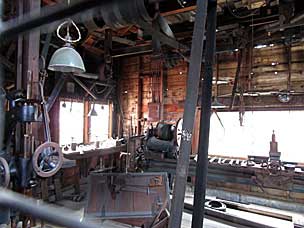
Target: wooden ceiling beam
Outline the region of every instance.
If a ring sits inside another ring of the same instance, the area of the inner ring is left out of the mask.
[[[56,0],[42,0],[43,4],[48,5],[54,5],[58,3],[58,1]]]
[[[196,10],[197,6],[196,8],[196,5],[192,6],[191,6],[178,9],[171,11],[161,13],[162,17],[163,15],[164,17],[173,15],[183,13],[192,11]]]

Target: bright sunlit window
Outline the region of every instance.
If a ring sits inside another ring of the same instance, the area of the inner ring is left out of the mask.
[[[61,101],[60,104],[60,137],[60,145],[64,145],[69,144],[72,142],[78,143],[82,143],[83,141],[83,137],[84,115],[84,103],[82,102],[71,102]]]
[[[238,112],[222,112],[218,114],[225,128],[223,128],[215,114],[212,115],[211,120],[209,154],[236,157],[247,157],[247,155],[251,155],[268,156],[269,150],[269,143],[271,140],[272,131],[274,130],[276,135],[276,140],[278,143],[278,148],[281,153],[281,159],[285,161],[300,162],[304,162],[304,142],[303,138],[304,120],[304,111],[257,111],[255,112],[246,112],[244,118],[244,126],[240,127]]]
[[[90,142],[101,141],[108,139],[109,135],[109,105],[95,104],[95,111],[97,112],[97,116],[94,116],[90,117],[90,133],[89,131],[90,137]],[[93,105],[91,105],[91,107],[92,109]]]

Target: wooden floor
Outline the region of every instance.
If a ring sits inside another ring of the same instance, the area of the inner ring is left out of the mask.
[[[227,208],[227,213],[235,215],[254,221],[263,221],[263,223],[272,227],[281,228],[292,228],[294,223],[287,221],[273,218],[252,213],[231,209]],[[72,201],[67,200],[59,201],[59,205],[69,208],[75,211],[75,217],[79,218],[83,217],[84,206],[85,200],[81,202],[77,203]],[[112,221],[108,220],[100,221],[94,221],[94,223],[100,224],[100,228],[130,228],[134,226],[127,225]],[[230,225],[224,224],[218,221],[211,220],[207,218],[205,218],[203,227],[208,228],[226,228],[237,227]],[[188,213],[183,212],[182,228],[187,228],[191,227],[191,223],[192,215]],[[184,201],[191,204],[193,203],[193,189],[187,188],[186,196]]]
[[[84,202],[80,202],[78,203],[71,201],[67,200],[63,200],[59,202],[58,203],[58,204],[67,208],[69,208],[75,211],[75,217],[79,218],[83,217],[83,212]],[[100,224],[100,228],[133,228],[135,227],[129,225],[123,224],[114,221],[106,220],[102,221],[98,220],[100,221],[94,221],[94,223]],[[234,226],[229,226],[221,223],[219,222],[213,221],[209,219],[205,219],[204,222],[204,227],[209,228],[231,228]],[[183,213],[182,228],[189,228],[191,227],[192,215],[188,213]],[[193,197],[192,193],[188,193],[186,198],[186,202],[187,201],[191,200]],[[56,227],[52,226],[50,227],[54,228]]]
[[[239,217],[256,222],[261,222],[266,225],[271,227],[280,228],[292,228],[294,227],[292,222],[280,219],[278,219],[253,213],[227,208],[225,212]],[[221,223],[207,219],[205,219],[204,222],[204,227],[217,227],[221,228],[228,227],[234,227],[236,226],[231,226]],[[186,194],[185,199],[185,203],[193,204],[193,191],[188,188]],[[191,227],[191,215],[187,216],[183,215],[183,224],[185,224],[186,225],[182,228]],[[275,210],[277,212],[286,213],[283,211]],[[270,208],[268,208],[268,210],[273,210]],[[265,207],[262,208],[266,209]]]
[[[129,225],[123,224],[113,221],[107,220],[102,221],[98,220],[100,221],[94,221],[94,223],[99,224],[101,228],[136,228],[134,227]],[[60,202],[60,205],[70,208],[75,210],[75,217],[82,217],[83,215],[82,203],[76,203],[69,201],[65,201],[65,200]],[[205,219],[204,222],[204,227],[209,228],[231,228],[234,226],[229,226],[209,219]],[[192,215],[188,213],[183,213],[182,228],[187,228],[191,227]],[[53,225],[52,228],[56,228]]]
[[[232,228],[233,226],[226,225],[218,222],[217,221],[213,221],[209,219],[204,219],[204,226],[202,227],[209,228]],[[183,213],[182,224],[182,228],[189,228],[191,227],[192,215],[191,215],[187,213]]]

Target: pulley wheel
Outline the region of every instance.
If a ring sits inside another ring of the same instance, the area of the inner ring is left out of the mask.
[[[33,167],[38,176],[46,178],[54,175],[59,171],[62,166],[63,160],[63,155],[60,147],[57,143],[51,142],[46,142],[42,144],[36,149],[32,159]]]
[[[4,188],[8,187],[8,186],[10,182],[10,171],[9,166],[7,162],[4,158],[0,157],[0,186],[2,187],[6,187]]]
[[[157,17],[159,13],[155,4],[149,4],[147,0],[136,0],[136,5],[139,13],[143,20],[145,20],[147,22],[152,22]]]
[[[175,131],[176,144],[180,147],[181,145],[182,135],[182,131],[183,119],[181,118],[177,121]]]
[[[156,126],[155,131],[155,135],[158,139],[167,141],[171,141],[174,138],[174,134],[175,130],[172,125],[173,124],[169,124],[161,123],[159,122]]]

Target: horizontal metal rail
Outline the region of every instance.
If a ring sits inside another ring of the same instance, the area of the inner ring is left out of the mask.
[[[248,219],[242,218],[226,212],[216,211],[218,210],[210,209],[205,207],[205,214],[207,219],[209,219],[223,223],[228,225],[232,225],[236,227],[258,228],[276,228],[273,226],[269,226],[265,224],[258,222],[252,221]],[[185,202],[184,206],[185,212],[193,213],[193,205]]]

